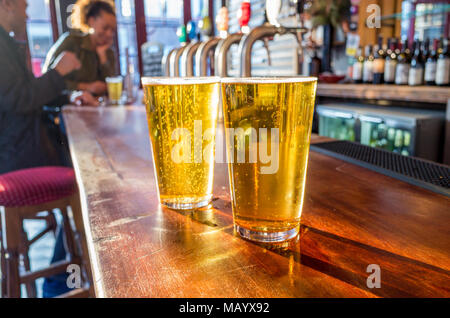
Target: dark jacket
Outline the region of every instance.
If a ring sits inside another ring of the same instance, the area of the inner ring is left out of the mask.
[[[97,81],[101,81],[105,82],[105,78],[108,77],[115,76],[115,65],[116,61],[113,49],[108,49],[106,54],[108,59],[106,63],[102,65],[96,51],[95,47],[93,47],[90,36],[75,30],[62,35],[50,50],[47,56],[45,64],[43,69],[44,73],[52,65],[60,54],[65,51],[73,52],[81,62],[82,67],[78,70],[65,77],[66,86],[70,90],[77,90],[78,83],[91,83]]]
[[[25,52],[18,45],[7,33],[4,29],[0,26],[0,174],[20,169],[48,165],[58,165],[59,161],[57,153],[41,120],[43,106],[61,97],[61,94],[65,87],[64,79],[54,70],[49,71],[39,78],[35,78],[31,71],[27,68]]]

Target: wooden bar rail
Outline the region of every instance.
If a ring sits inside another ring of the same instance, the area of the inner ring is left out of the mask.
[[[300,237],[288,244],[274,248],[245,241],[234,234],[226,164],[216,164],[213,207],[190,213],[182,213],[159,206],[144,107],[92,108],[65,107],[63,111],[73,160],[82,197],[82,207],[97,297],[411,297],[450,297],[450,271],[450,199],[445,197],[345,162],[313,152],[310,157]],[[381,288],[369,288],[366,281],[371,273],[366,270],[371,263],[381,268]],[[314,142],[324,139],[319,137]]]
[[[331,84],[319,83],[317,93],[319,97],[351,98],[356,99],[387,100],[426,103],[443,104],[445,105],[450,98],[450,89],[447,87],[420,86],[416,87],[393,85],[352,84]]]

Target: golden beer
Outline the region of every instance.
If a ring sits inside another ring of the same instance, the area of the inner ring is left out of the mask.
[[[150,138],[151,138],[154,166],[158,182],[160,202],[174,209],[192,209],[208,205],[212,197],[214,158],[214,148],[220,89],[219,78],[167,78],[163,79],[147,78],[142,79],[144,89]]]
[[[317,82],[315,78],[252,78],[234,79],[229,78],[222,81],[224,116],[226,131],[232,206],[235,226],[240,235],[251,240],[263,242],[280,242],[295,237],[298,233],[302,208],[313,117]]]
[[[123,81],[122,77],[118,76],[119,77],[110,77],[106,78],[107,87],[109,100],[111,104],[115,105],[120,104],[122,96],[123,90]]]

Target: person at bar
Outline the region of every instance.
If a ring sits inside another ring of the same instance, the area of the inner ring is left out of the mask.
[[[75,5],[72,20],[73,31],[63,34],[49,51],[43,69],[45,71],[52,67],[61,52],[66,51],[74,53],[81,63],[81,67],[64,79],[68,89],[74,91],[82,91],[86,94],[97,96],[104,96],[108,90],[104,79],[116,75],[116,60],[112,47],[117,27],[116,17],[114,7],[110,1],[102,0],[78,0]],[[43,296],[47,298],[56,296],[70,291],[66,284],[67,275],[59,274],[45,279],[43,287]],[[63,241],[62,230],[57,238],[51,263],[53,264],[65,258],[66,252]],[[65,130],[65,123],[60,116],[60,124],[63,134]]]
[[[73,53],[61,51],[50,68],[40,78],[35,78],[28,66],[26,52],[10,34],[20,37],[26,34],[26,26],[27,16],[26,12],[27,0],[0,0],[0,174],[27,168],[52,165],[62,165],[58,152],[42,121],[42,115],[43,107],[49,103],[62,105],[70,102],[70,98],[65,92],[65,83],[64,78],[81,66],[79,61]],[[93,103],[88,94],[78,94],[72,94],[72,102]]]
[[[114,76],[116,72],[116,59],[112,47],[116,33],[117,25],[116,17],[114,7],[109,1],[103,0],[77,0],[74,11],[72,15],[72,25],[75,30],[63,34],[50,50],[44,65],[44,71],[51,67],[61,52],[68,51],[75,53],[77,57],[81,62],[81,68],[66,78],[66,84],[68,89],[75,90],[86,91],[96,96],[101,96],[106,94],[107,88],[105,81],[106,77]]]

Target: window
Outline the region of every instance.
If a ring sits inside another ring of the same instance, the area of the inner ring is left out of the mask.
[[[415,34],[415,38],[422,40],[439,38],[445,35],[445,31],[446,19],[447,15],[446,8],[447,5],[444,3],[418,3],[416,7]]]
[[[180,46],[176,32],[177,28],[183,23],[183,0],[145,0],[145,12],[147,32],[147,40],[150,42],[154,42],[162,44],[164,48],[164,52],[166,53],[175,47]]]
[[[118,33],[118,39],[120,62],[120,66],[121,74],[125,75],[127,70],[126,59],[126,49],[128,48],[129,51],[130,61],[134,65],[134,69],[137,71],[139,70],[138,61],[138,54],[136,30],[136,26],[135,9],[134,0],[116,0],[116,9]]]
[[[191,16],[193,21],[199,21],[203,16],[207,16],[208,14],[208,0],[198,0],[196,1],[191,1]],[[205,11],[206,9],[206,13]]]
[[[49,4],[49,0],[35,0],[31,1],[28,1],[28,5],[27,13],[29,18],[27,24],[27,30],[33,73],[37,76],[41,76],[42,66],[45,60],[47,52],[49,51],[53,43],[53,36],[50,11]]]

